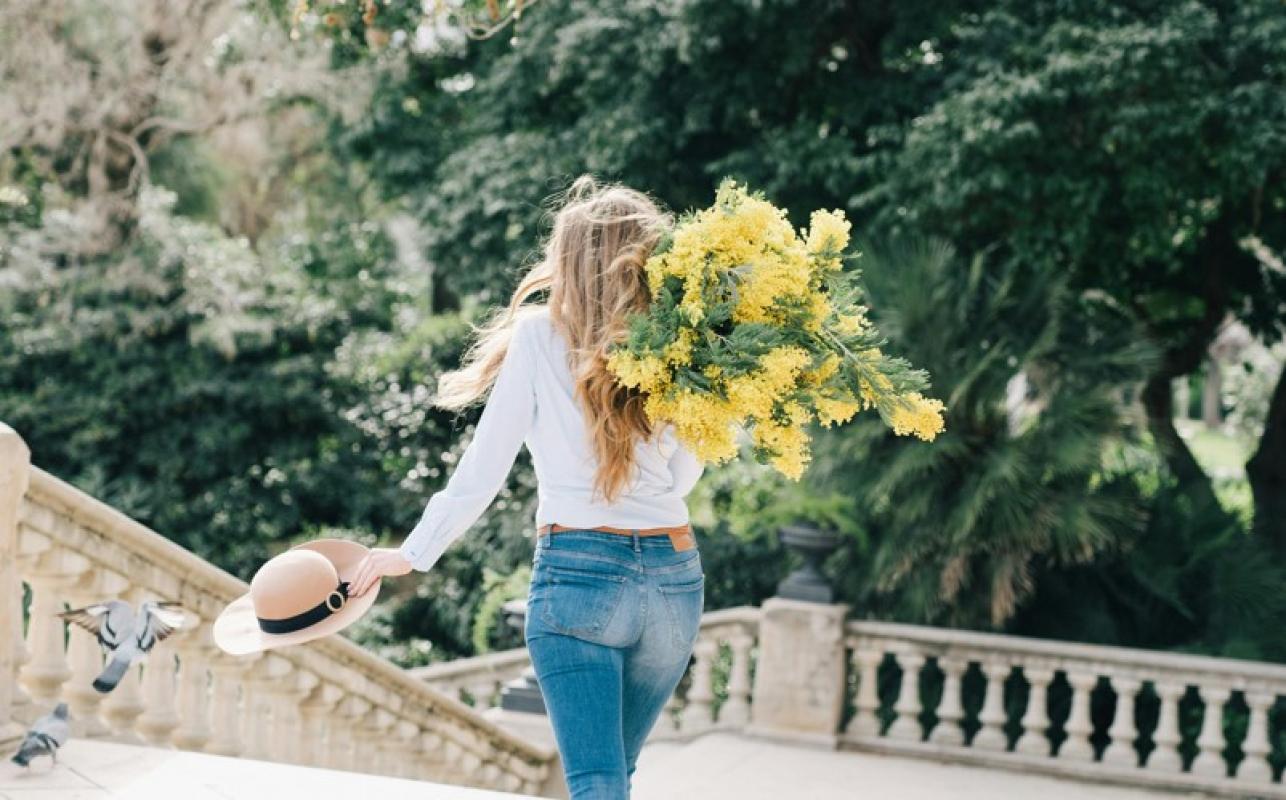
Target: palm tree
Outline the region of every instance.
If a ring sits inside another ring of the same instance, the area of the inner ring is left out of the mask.
[[[1035,571],[1042,566],[1082,563],[1134,536],[1144,525],[1143,504],[1132,481],[1104,469],[1108,455],[1132,444],[1127,388],[1139,379],[1152,355],[1127,320],[1104,299],[1072,292],[1061,278],[1013,263],[989,264],[985,253],[965,262],[941,241],[904,239],[865,243],[860,263],[873,316],[898,353],[932,374],[935,394],[947,404],[946,432],[930,445],[892,436],[876,419],[864,419],[818,438],[814,476],[850,492],[872,543],[864,570],[846,572],[848,597],[861,597],[863,608],[909,621],[969,627],[1001,626],[1033,591]]]

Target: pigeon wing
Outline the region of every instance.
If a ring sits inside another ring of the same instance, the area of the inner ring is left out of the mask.
[[[57,614],[62,618],[81,627],[95,635],[102,646],[112,649],[118,646],[123,639],[124,631],[119,630],[111,621],[113,603],[117,601],[98,603]]]
[[[144,652],[149,652],[156,643],[163,641],[182,626],[184,622],[184,615],[180,612],[153,602],[145,602],[142,608],[144,623],[138,637],[139,648]]]

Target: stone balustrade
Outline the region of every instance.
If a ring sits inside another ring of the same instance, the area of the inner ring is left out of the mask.
[[[744,606],[708,612],[703,615],[700,630],[687,676],[671,699],[651,735],[650,739],[685,739],[716,729],[741,729],[750,720],[753,650],[757,642],[760,608]],[[521,676],[531,664],[526,647],[508,650],[411,669],[408,673],[453,696],[466,693],[477,709],[491,709],[498,706],[503,685]]]
[[[249,590],[247,585],[133,520],[29,463],[28,448],[12,430],[0,424],[0,743],[8,747],[32,720],[61,700],[70,704],[74,736],[97,737],[284,762],[410,777],[504,791],[546,795],[562,781],[555,750],[526,741],[484,717],[465,704],[340,636],[246,657],[232,657],[215,648],[211,638],[212,621],[228,602]],[[89,687],[104,663],[95,637],[55,616],[66,608],[117,597],[135,604],[152,598],[179,602],[192,623],[159,645],[106,696]]]
[[[474,657],[441,662],[426,666],[407,669],[407,673],[441,691],[468,703],[476,709],[492,708],[498,704],[501,690],[506,683],[520,677],[531,663],[527,651],[525,647],[488,653]]]
[[[864,749],[1015,768],[1074,777],[1235,796],[1286,797],[1286,790],[1275,779],[1273,740],[1278,735],[1270,720],[1286,690],[1286,666],[1247,661],[865,621],[848,621],[845,640],[855,692],[853,711],[840,732],[844,743]]]

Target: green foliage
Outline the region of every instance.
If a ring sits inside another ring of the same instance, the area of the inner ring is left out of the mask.
[[[57,233],[56,218],[41,229],[11,236],[0,266],[20,282],[2,300],[6,325],[0,331],[0,416],[26,436],[36,463],[161,531],[199,554],[246,577],[270,553],[305,527],[323,525],[384,528],[408,520],[405,513],[394,515],[396,492],[380,471],[381,454],[339,412],[355,398],[356,385],[331,382],[326,363],[354,321],[349,311],[334,300],[335,282],[313,282],[291,262],[265,258],[211,226],[172,214],[173,195],[156,188],[145,193],[138,232],[127,251],[110,260],[92,260],[55,265],[38,256]],[[378,234],[368,231],[366,268],[385,263]]]
[[[1145,495],[1149,520],[1144,530],[1121,549],[1089,565],[1057,570],[1044,567],[1038,572],[1036,597],[1013,620],[1014,633],[1110,644],[1181,650],[1238,658],[1282,661],[1286,656],[1286,600],[1280,591],[1286,572],[1262,540],[1252,537],[1225,516],[1192,504],[1153,458],[1145,455],[1145,463],[1136,466],[1132,477]]]
[[[945,234],[969,250],[997,243],[1006,255],[1028,266],[1070,271],[1074,285],[1101,287],[1148,322],[1164,337],[1176,336],[1205,314],[1208,302],[1225,303],[1256,329],[1274,337],[1286,320],[1279,306],[1286,293],[1286,275],[1271,274],[1242,253],[1220,255],[1224,297],[1213,298],[1200,259],[1215,227],[1229,228],[1234,240],[1260,226],[1270,231],[1280,247],[1286,235],[1279,212],[1284,199],[1281,173],[1286,163],[1286,103],[1281,102],[1286,55],[1277,44],[1286,36],[1286,17],[1279,3],[1268,1],[1233,4],[1191,2],[1147,4],[1129,8],[1106,2],[1082,2],[1053,13],[1049,3],[998,3],[983,13],[964,17],[942,59],[953,67],[941,97],[868,159],[869,168],[885,176],[862,196],[862,205],[895,224],[916,223]]]

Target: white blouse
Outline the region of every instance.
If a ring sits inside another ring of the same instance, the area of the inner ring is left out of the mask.
[[[568,364],[566,343],[553,326],[547,308],[535,308],[519,317],[507,352],[471,440],[444,488],[432,495],[418,523],[399,549],[415,570],[428,571],[448,547],[475,523],[504,485],[521,445],[525,443],[531,455],[538,483],[535,525],[554,523],[577,527],[609,526],[631,528],[679,525],[690,521],[685,498],[703,472],[703,463],[675,437],[673,425],[664,425],[653,443],[636,442],[634,480],[611,505],[591,498],[596,460],[586,434],[584,418],[575,400],[573,380]]]

